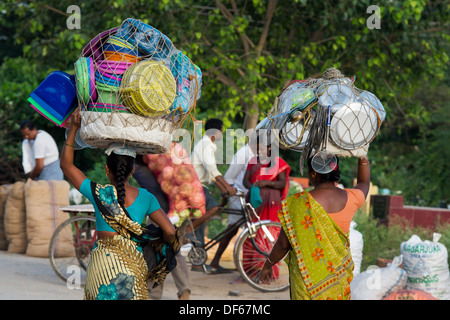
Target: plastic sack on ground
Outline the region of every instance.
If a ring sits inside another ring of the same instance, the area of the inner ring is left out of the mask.
[[[187,217],[197,218],[201,217],[205,212],[205,197],[202,186],[195,171],[187,153],[179,144],[173,143],[170,148],[170,152],[165,154],[153,154],[143,156],[143,160],[156,177],[161,186],[162,191],[167,195],[169,203],[169,209],[168,216],[173,222],[175,226],[179,226]]]
[[[403,289],[394,292],[390,294],[383,298],[383,300],[439,300],[428,293],[424,291],[420,290],[413,290]]]
[[[363,235],[357,230],[354,228],[357,226],[356,222],[352,221],[351,223],[349,232],[350,246],[351,253],[354,264],[354,268],[353,272],[354,276],[358,275],[360,272],[363,254],[363,247],[364,243],[363,239]]]
[[[442,300],[450,300],[450,285],[448,259],[448,252],[445,246],[438,242],[441,236],[440,234],[434,232],[433,241],[426,240],[422,241],[417,235],[413,235],[409,240],[401,244],[401,252],[404,257],[404,265],[407,275],[406,289],[413,289],[422,290],[429,293],[435,297]]]
[[[402,257],[400,256],[395,258],[391,264],[384,268],[376,268],[362,272],[356,276],[351,283],[351,296],[352,300],[380,300],[387,295],[393,292],[405,288],[407,278],[406,273],[400,266],[402,263]]]

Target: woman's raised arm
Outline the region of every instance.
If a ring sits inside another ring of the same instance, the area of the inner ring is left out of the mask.
[[[358,160],[357,182],[357,183],[354,188],[360,189],[364,194],[365,197],[367,197],[370,187],[370,161],[369,161],[367,156],[363,157]]]
[[[68,136],[64,144],[61,152],[60,161],[60,166],[64,174],[77,190],[79,190],[83,181],[86,179],[85,175],[75,166],[73,162],[74,154],[75,136],[77,131],[81,125],[81,119],[78,107],[73,113],[71,117],[71,127],[69,130]]]

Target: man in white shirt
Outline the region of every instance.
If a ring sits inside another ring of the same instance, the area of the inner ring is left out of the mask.
[[[241,192],[245,195],[249,190],[243,185],[243,179],[250,159],[256,156],[256,144],[250,139],[249,143],[244,146],[237,151],[232,160],[227,171],[224,176],[224,178],[228,184],[232,185],[238,192]],[[239,229],[235,229],[234,232],[231,232],[222,238],[219,244],[215,255],[210,264],[210,267],[215,269],[222,273],[227,270],[219,266],[220,259],[223,253],[238,230]],[[238,196],[233,196],[228,199],[229,208],[240,210],[242,209],[241,202]],[[233,225],[243,216],[241,215],[233,214],[229,214],[228,228],[233,229]]]
[[[218,169],[215,158],[215,153],[217,148],[215,141],[222,138],[223,122],[219,119],[208,119],[205,124],[205,133],[200,142],[195,145],[191,158],[193,166],[202,184],[206,199],[205,203],[206,207],[206,212],[204,216],[193,221],[193,225],[196,229],[195,233],[196,239],[201,245],[204,245],[204,229],[208,220],[217,213],[219,205],[210,192],[207,187],[210,183],[215,183],[223,195],[232,196],[236,194],[236,190],[227,183]]]
[[[25,173],[29,174],[29,178],[33,180],[62,180],[64,176],[59,163],[59,150],[52,136],[43,130],[38,130],[32,122],[27,119],[20,124],[20,129],[24,138],[22,145],[23,157],[23,165]]]

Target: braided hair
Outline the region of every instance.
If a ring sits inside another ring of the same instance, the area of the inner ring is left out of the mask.
[[[339,159],[340,158],[336,157],[336,169],[326,174],[321,174],[317,172],[316,172],[318,175],[320,179],[319,183],[328,182],[338,182],[340,179],[341,175],[339,163]],[[308,168],[311,172],[315,171],[312,167],[312,157],[310,157],[307,162],[308,164]]]
[[[119,204],[124,205],[125,201],[125,183],[126,179],[130,176],[134,167],[134,158],[130,156],[124,155],[118,155],[113,152],[107,157],[106,162],[108,167],[111,171],[115,179],[118,199]]]

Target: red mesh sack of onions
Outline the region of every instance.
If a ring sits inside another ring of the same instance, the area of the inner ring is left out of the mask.
[[[167,195],[170,209],[168,213],[169,218],[179,217],[177,219],[173,219],[175,226],[180,226],[188,217],[193,218],[198,218],[205,214],[205,198],[202,186],[185,149],[176,143],[172,143],[168,153],[164,154],[152,154],[143,156],[144,161],[157,178],[163,192]]]

